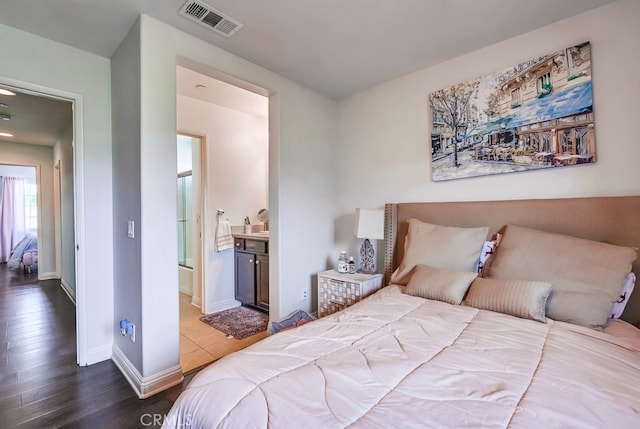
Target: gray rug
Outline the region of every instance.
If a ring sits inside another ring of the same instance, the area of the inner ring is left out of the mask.
[[[260,311],[241,306],[219,312],[202,316],[200,320],[212,327],[221,331],[227,335],[240,340],[266,330],[268,325],[268,315]]]

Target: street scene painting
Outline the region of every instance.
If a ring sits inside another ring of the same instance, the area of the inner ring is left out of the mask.
[[[432,179],[438,181],[506,173],[591,164],[596,162],[595,137],[592,101],[591,44],[584,42],[516,65],[489,75],[457,84],[430,94],[429,99],[432,121],[431,135]]]

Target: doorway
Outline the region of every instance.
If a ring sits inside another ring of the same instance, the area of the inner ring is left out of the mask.
[[[37,169],[35,165],[31,166],[0,164],[0,263],[5,264],[9,270],[20,270],[26,273],[31,274],[38,271],[38,226],[39,220],[37,198]]]
[[[213,360],[254,342],[266,335],[265,331],[254,337],[240,340],[230,337],[199,320],[202,314],[211,314],[238,307],[240,303],[236,296],[234,248],[218,247],[216,237],[220,220],[230,225],[232,234],[244,230],[245,219],[249,219],[251,228],[258,232],[264,228],[264,220],[258,219],[258,212],[268,207],[269,193],[269,130],[268,121],[269,101],[267,97],[220,79],[180,66],[176,66],[177,126],[179,133],[187,137],[201,136],[199,151],[193,151],[201,156],[197,168],[195,160],[192,165],[192,188],[200,184],[201,217],[194,213],[194,224],[200,222],[202,261],[201,299],[199,313],[193,315],[193,305],[185,307],[189,297],[181,292],[180,309],[181,328],[180,359],[183,370],[187,371],[197,355]],[[195,177],[198,166],[200,173],[200,181]],[[187,312],[193,316],[187,322]],[[268,235],[261,235],[262,240],[268,239]]]
[[[34,174],[25,179],[24,212],[25,235],[35,236],[36,247],[30,256],[23,254],[19,270],[32,274],[35,283],[50,286],[52,281],[62,288],[75,306],[76,302],[76,265],[75,230],[74,137],[75,133],[74,106],[76,100],[63,94],[51,94],[45,89],[0,78],[0,88],[7,90],[0,97],[0,110],[4,114],[0,132],[4,134],[0,139],[0,157],[3,163],[32,168]],[[78,329],[78,337],[73,340],[77,346],[76,351],[77,363],[81,364],[79,336],[85,327]]]

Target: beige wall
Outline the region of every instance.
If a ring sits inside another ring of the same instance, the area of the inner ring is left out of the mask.
[[[353,212],[356,207],[381,207],[385,202],[490,200],[617,195],[634,195],[640,193],[640,146],[637,135],[638,99],[640,88],[637,72],[640,68],[640,57],[637,53],[640,29],[636,22],[640,14],[640,2],[633,0],[621,0],[614,3],[434,66],[417,71],[342,100],[340,104],[339,125],[340,155],[335,157],[339,180],[344,186],[337,187],[338,218],[336,248],[350,248],[354,252],[357,245],[352,232]],[[431,92],[465,80],[490,73],[518,63],[584,41],[592,41],[593,93],[598,163],[593,165],[465,179],[433,183],[430,177],[430,117],[427,98]]]

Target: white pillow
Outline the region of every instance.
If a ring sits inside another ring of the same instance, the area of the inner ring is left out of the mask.
[[[619,296],[618,300],[613,303],[611,314],[611,318],[619,319],[622,314],[627,304],[634,289],[636,278],[635,274],[631,272],[624,278],[623,286]]]
[[[490,241],[485,241],[482,248],[476,268],[476,273],[482,273],[484,266],[487,261],[494,253],[497,246],[497,242],[495,239]]]

